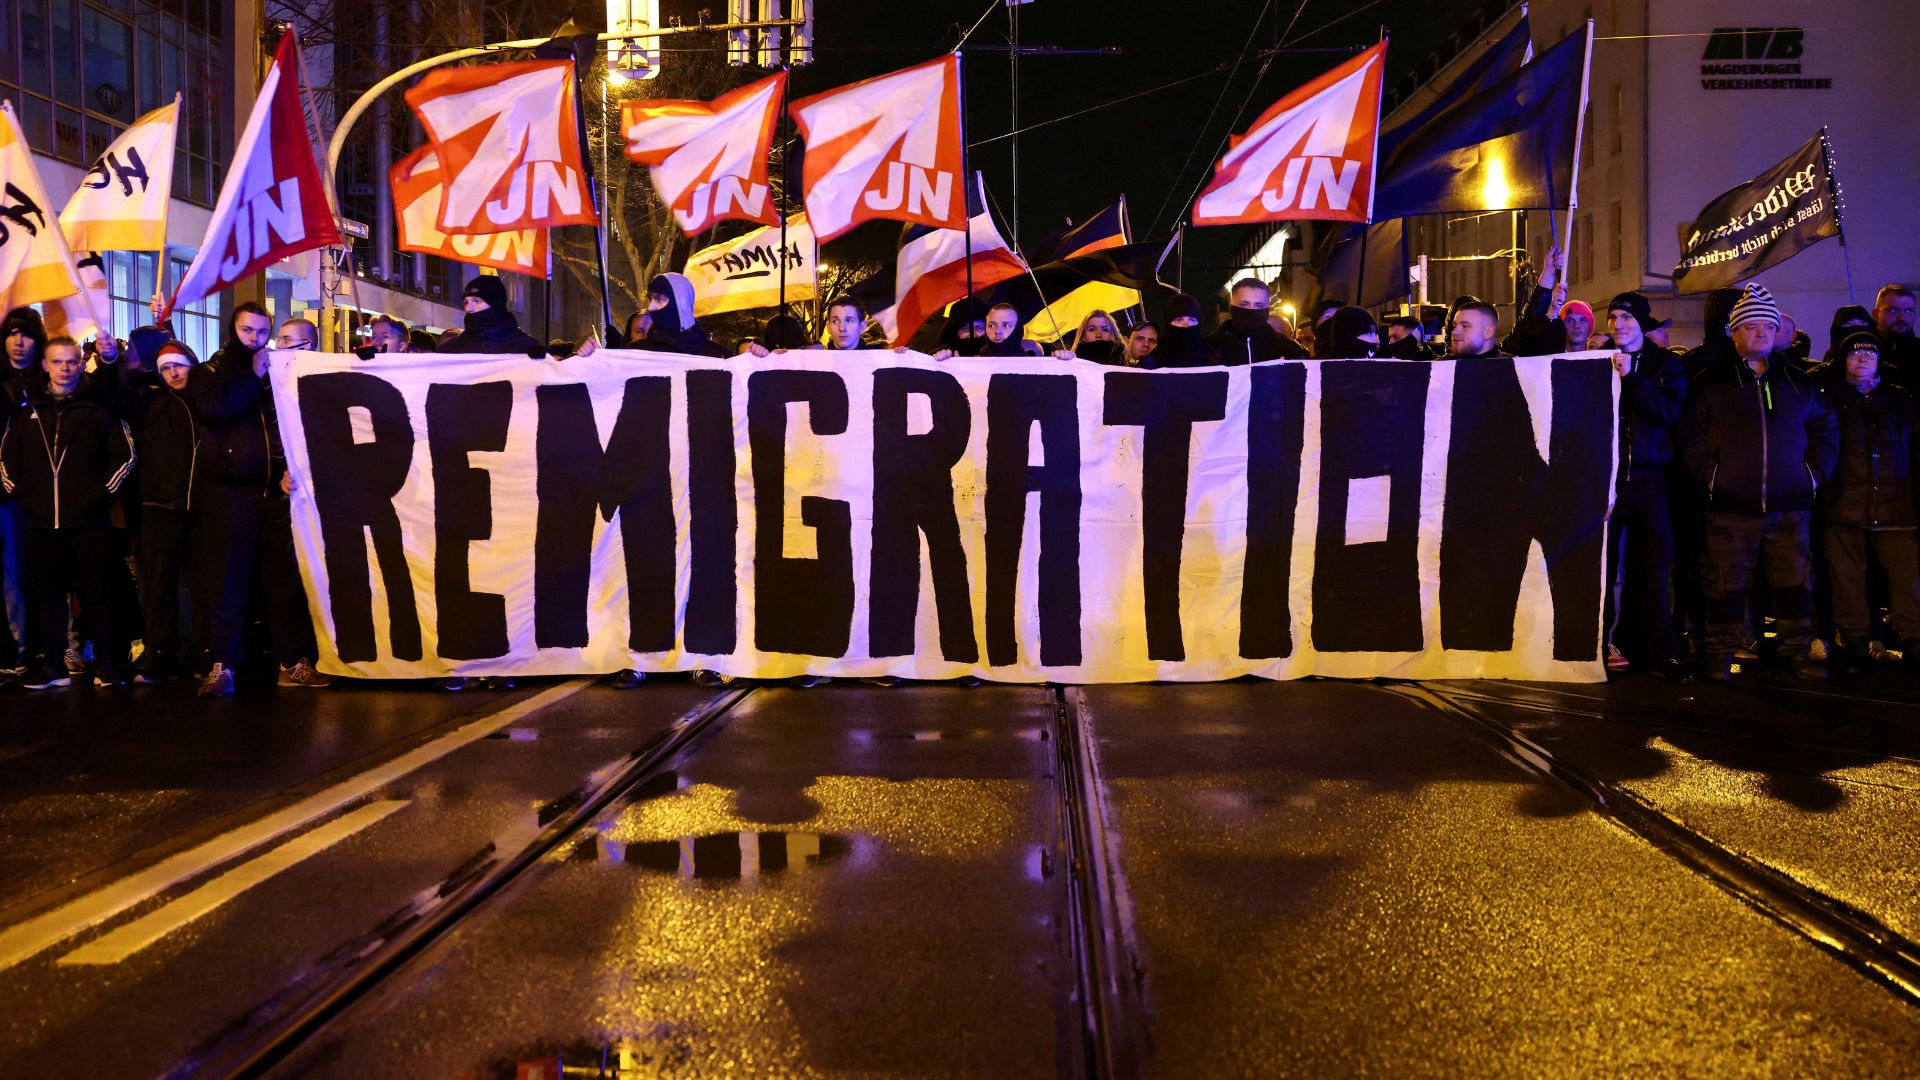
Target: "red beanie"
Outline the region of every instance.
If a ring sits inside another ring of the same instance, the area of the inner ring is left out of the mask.
[[[1594,325],[1594,312],[1590,305],[1584,301],[1574,300],[1568,300],[1562,306],[1557,317],[1564,320],[1570,312],[1585,316],[1590,326]]]

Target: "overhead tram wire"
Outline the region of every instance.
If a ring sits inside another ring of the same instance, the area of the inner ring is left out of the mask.
[[[1148,231],[1149,236],[1157,231],[1158,225],[1173,191],[1177,189],[1199,143],[1208,129],[1249,50],[1243,47],[1236,56],[1227,80],[1220,90],[1196,137],[1155,214]],[[1266,0],[1249,33],[1249,43],[1260,27],[1272,5],[1273,0]],[[1301,0],[1303,7],[1306,0]]]

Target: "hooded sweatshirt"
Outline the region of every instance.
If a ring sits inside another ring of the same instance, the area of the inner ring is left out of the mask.
[[[716,357],[723,357],[727,354],[711,340],[705,329],[699,326],[695,317],[695,291],[690,280],[681,274],[669,272],[657,275],[649,282],[648,293],[667,297],[667,303],[651,312],[651,324],[643,347],[659,351]]]
[[[1366,359],[1380,354],[1378,341],[1370,343],[1360,339],[1365,334],[1378,334],[1378,327],[1372,315],[1361,307],[1344,306],[1336,311],[1328,321],[1329,335],[1320,342],[1320,357],[1324,359]]]

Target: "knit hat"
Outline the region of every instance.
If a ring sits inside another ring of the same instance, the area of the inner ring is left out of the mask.
[[[194,360],[191,354],[184,345],[176,341],[169,341],[159,349],[157,356],[156,369],[171,366],[193,366]]]
[[[1648,300],[1642,293],[1630,291],[1616,295],[1607,305],[1607,311],[1624,311],[1633,316],[1642,333],[1651,333],[1670,325],[1671,319],[1655,321]]]
[[[36,342],[36,356],[43,356],[48,336],[40,313],[31,307],[20,307],[7,312],[4,320],[0,320],[0,342],[17,332]]]
[[[1781,320],[1779,307],[1769,290],[1755,281],[1747,284],[1729,313],[1727,325],[1729,330],[1736,328],[1745,322],[1756,319],[1768,321],[1778,328]]]
[[[1576,300],[1569,300],[1561,305],[1558,317],[1564,321],[1569,313],[1582,315],[1586,318],[1590,326],[1594,323],[1594,312],[1591,306],[1584,301]]]
[[[779,313],[768,319],[764,325],[761,341],[768,347],[775,349],[804,349],[808,343],[805,327],[791,314]]]
[[[503,280],[496,275],[479,275],[468,282],[463,293],[463,297],[479,297],[490,308],[503,311],[507,309],[508,302],[506,286]]]
[[[1163,313],[1169,325],[1176,318],[1189,317],[1197,320],[1202,318],[1202,309],[1199,301],[1191,295],[1181,293],[1174,296],[1166,302]]]
[[[1878,354],[1881,349],[1881,343],[1877,335],[1871,331],[1857,330],[1847,335],[1842,341],[1838,352],[1839,356],[1844,357],[1856,350],[1870,350]]]

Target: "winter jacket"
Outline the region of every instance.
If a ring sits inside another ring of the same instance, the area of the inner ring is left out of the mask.
[[[1179,368],[1208,366],[1211,362],[1207,337],[1198,326],[1170,326],[1163,331],[1158,344],[1150,359],[1156,368]]]
[[[40,389],[15,411],[0,444],[0,486],[23,505],[29,526],[53,529],[109,525],[112,500],[135,467],[135,452],[130,430],[100,399],[88,379],[77,390],[63,399]]]
[[[279,496],[278,482],[286,467],[267,383],[253,372],[254,352],[231,341],[206,362],[191,370],[187,390],[189,404],[202,425],[194,482],[255,489],[263,496]]]
[[[1262,316],[1258,323],[1245,328],[1230,319],[1222,324],[1206,338],[1209,363],[1230,366],[1279,359],[1309,359],[1307,350],[1290,337],[1273,328]]]
[[[487,308],[477,312],[466,313],[462,331],[439,346],[438,352],[453,354],[517,354],[543,358],[546,354],[546,346],[521,329],[512,313],[499,308]]]
[[[1916,407],[1909,393],[1882,380],[1867,394],[1843,380],[1826,383],[1839,431],[1839,462],[1818,503],[1822,522],[1872,528],[1912,528],[1920,521],[1916,516],[1913,464],[1920,456],[1920,424],[1916,424]]]
[[[1644,341],[1641,349],[1631,355],[1633,363],[1621,384],[1619,437],[1620,475],[1626,477],[1660,471],[1675,458],[1674,429],[1684,413],[1687,397],[1687,382],[1684,365],[1675,353]]]
[[[682,330],[671,330],[657,322],[645,338],[633,346],[639,349],[718,358],[726,358],[726,352],[713,342],[705,329],[696,323]]]
[[[1816,493],[1832,474],[1839,452],[1838,428],[1827,393],[1813,379],[1785,364],[1771,362],[1763,376],[1756,376],[1745,362],[1737,358],[1719,363],[1700,377],[1678,436],[1689,472],[1707,492],[1708,510],[1744,514],[1811,510]]]
[[[1883,382],[1889,382],[1910,392],[1920,392],[1920,339],[1911,334],[1898,335],[1882,335],[1882,346],[1880,360],[1880,377]]]
[[[1514,329],[1499,341],[1502,352],[1517,356],[1551,355],[1569,351],[1564,320],[1548,315],[1553,291],[1536,286],[1517,314]],[[1574,348],[1585,349],[1585,341]]]
[[[192,510],[192,487],[197,469],[201,426],[192,408],[187,391],[174,391],[152,372],[128,370],[122,363],[101,366],[97,371],[104,398],[117,415],[130,424],[141,464],[136,478],[140,505],[178,511]]]

